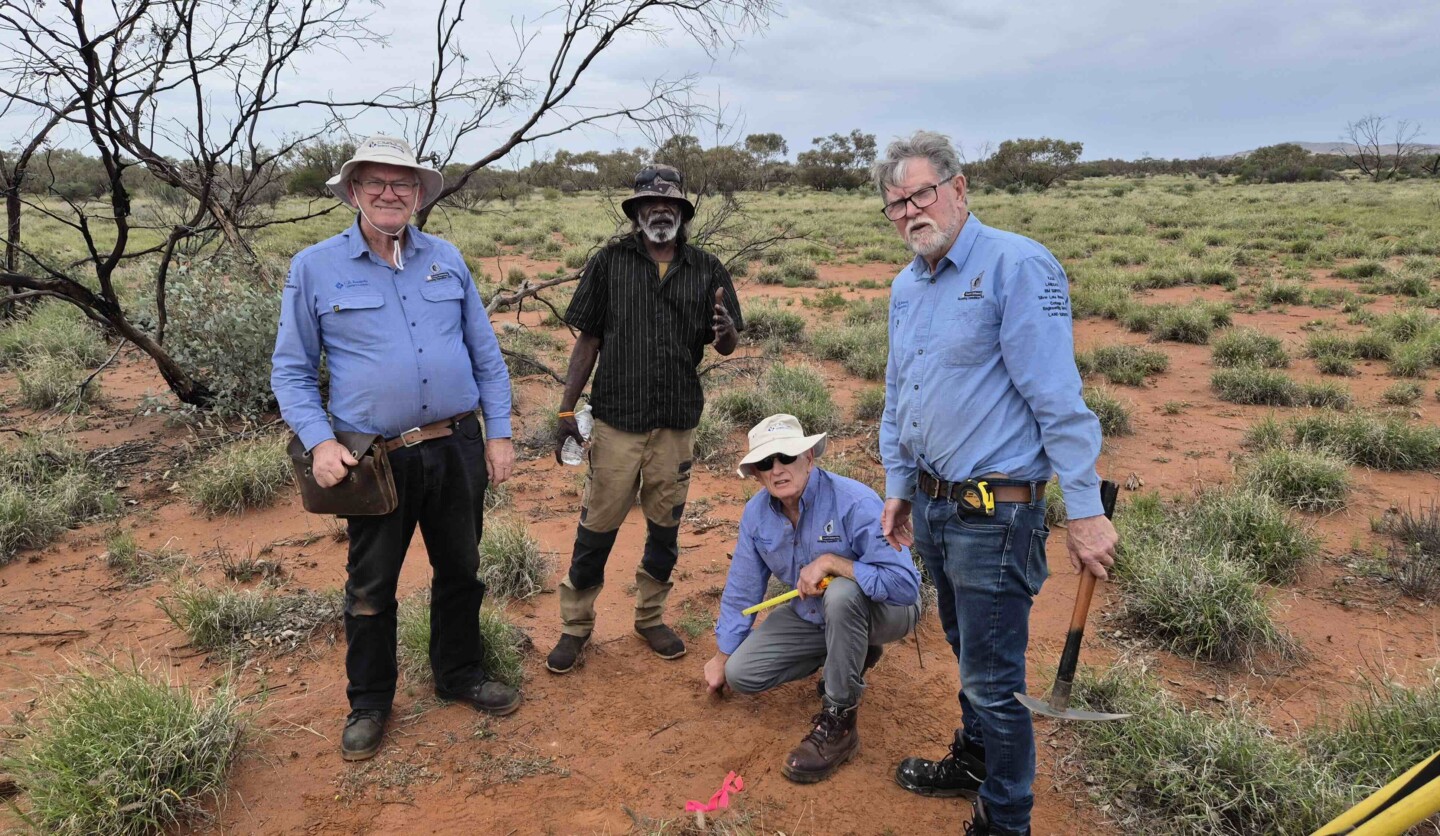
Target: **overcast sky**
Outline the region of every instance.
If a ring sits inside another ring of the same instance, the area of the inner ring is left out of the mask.
[[[745,35],[739,48],[709,56],[677,30],[663,35],[664,44],[633,34],[603,54],[582,83],[584,103],[604,108],[635,101],[643,92],[639,79],[694,73],[699,95],[723,103],[738,120],[738,133],[777,132],[787,138],[792,156],[817,136],[859,128],[885,141],[922,126],[948,133],[966,149],[1008,138],[1048,136],[1084,142],[1085,158],[1223,154],[1288,140],[1337,141],[1347,122],[1373,112],[1425,124],[1421,141],[1440,142],[1440,1],[1424,0],[1278,2],[1273,0],[1027,2],[804,0],[782,3],[766,30]],[[374,9],[371,26],[389,36],[388,47],[309,55],[289,82],[293,95],[349,97],[428,77],[436,0],[418,0]],[[542,16],[557,0],[473,0],[459,39],[477,66],[515,55],[511,21],[525,19],[537,34],[527,75],[538,76],[560,19]],[[639,133],[590,130],[537,148],[608,149],[647,144]],[[466,145],[470,157],[488,151],[503,133],[497,128]],[[383,126],[373,121],[353,126],[361,134]]]

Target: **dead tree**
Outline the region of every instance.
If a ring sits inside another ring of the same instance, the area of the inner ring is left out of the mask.
[[[1333,149],[1363,174],[1375,182],[1393,178],[1413,159],[1418,159],[1425,149],[1415,140],[1421,135],[1421,126],[1405,120],[1395,121],[1393,133],[1389,132],[1388,117],[1371,114],[1348,125],[1341,139],[1344,144]]]

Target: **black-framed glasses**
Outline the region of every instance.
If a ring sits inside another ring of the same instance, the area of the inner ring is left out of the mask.
[[[948,178],[937,183],[922,188],[904,197],[886,204],[882,210],[886,218],[892,221],[897,221],[903,218],[907,212],[906,203],[912,204],[918,209],[923,209],[935,203],[938,198],[938,187],[954,178]]]
[[[769,472],[773,468],[777,461],[783,465],[789,465],[794,463],[800,457],[793,455],[781,454],[777,453],[754,463],[753,466],[757,471],[764,472]]]
[[[670,168],[664,168],[648,167],[637,174],[634,183],[635,187],[638,188],[651,185],[657,180],[663,180],[675,184],[683,189],[683,177],[678,170]]]
[[[398,197],[403,198],[411,196],[419,184],[414,181],[390,181],[373,179],[355,181],[363,193],[372,197],[378,197],[384,194],[387,187]]]

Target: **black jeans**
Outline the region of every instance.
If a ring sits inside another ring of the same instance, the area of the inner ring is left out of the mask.
[[[352,709],[390,709],[396,687],[396,586],[417,522],[421,530],[432,567],[430,660],[437,688],[458,692],[484,676],[478,617],[486,586],[477,578],[479,541],[483,530],[483,499],[488,482],[483,431],[474,415],[461,420],[453,435],[389,453],[398,497],[398,508],[386,516],[348,517],[349,545],[344,621],[347,643],[347,694]]]

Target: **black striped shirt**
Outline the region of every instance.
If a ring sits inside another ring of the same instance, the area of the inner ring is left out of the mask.
[[[698,425],[705,400],[697,373],[705,345],[713,341],[712,321],[715,290],[723,288],[727,307],[737,330],[744,329],[738,301],[729,273],[715,256],[685,244],[680,245],[663,282],[638,233],[606,246],[589,261],[568,307],[565,321],[584,333],[601,337],[601,346],[590,399],[595,417],[622,431],[639,433],[659,428],[687,430]]]

